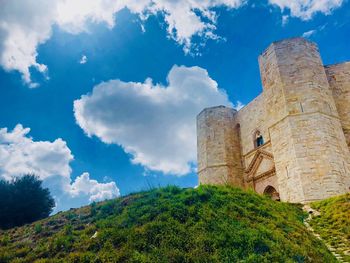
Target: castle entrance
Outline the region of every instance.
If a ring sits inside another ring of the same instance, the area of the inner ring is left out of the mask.
[[[272,200],[279,201],[280,201],[280,197],[278,192],[277,191],[273,186],[270,185],[266,187],[263,193],[266,195],[270,196]]]

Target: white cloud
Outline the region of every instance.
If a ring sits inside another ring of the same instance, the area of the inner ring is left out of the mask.
[[[80,60],[79,63],[81,64],[83,64],[87,63],[87,59],[88,60],[86,55],[83,55]]]
[[[25,173],[33,173],[39,175],[43,180],[53,175],[59,175],[68,179],[72,170],[69,165],[69,161],[73,160],[73,156],[66,144],[62,139],[57,139],[53,142],[43,141],[34,142],[31,138],[27,136],[30,131],[30,128],[23,128],[22,125],[17,125],[13,131],[8,131],[7,128],[0,128],[0,175],[9,181],[14,176],[19,176]]]
[[[301,18],[303,20],[308,20],[312,18],[316,13],[322,13],[327,15],[331,13],[335,9],[341,6],[344,1],[342,0],[269,0],[270,4],[276,5],[283,11],[286,9],[290,10],[290,16]]]
[[[284,26],[288,23],[289,17],[288,15],[283,15],[282,18],[282,26]]]
[[[43,43],[49,39],[51,34],[51,27],[56,11],[56,2],[54,1],[39,0],[34,3],[30,1],[24,1],[14,0],[12,1],[1,1],[0,16],[0,63],[3,68],[8,71],[13,70],[18,70],[22,75],[23,80],[32,87],[37,87],[36,83],[31,82],[29,69],[32,67],[43,73],[47,71],[47,66],[40,64],[36,61],[37,53],[36,49],[39,44]]]
[[[95,201],[99,201],[107,199],[110,199],[116,196],[119,196],[120,194],[119,190],[116,185],[115,182],[103,183],[99,183],[95,180],[91,180],[89,176],[90,176],[89,173],[83,173],[82,175],[77,177],[74,182],[71,186],[71,192],[74,196],[78,196],[82,194],[83,194],[89,197],[89,202]]]
[[[241,102],[239,101],[238,100],[234,106],[234,110],[235,109],[238,111],[244,107],[246,105]]]
[[[317,28],[307,31],[302,34],[302,36],[306,38],[311,38],[309,37],[313,36],[318,33],[324,30],[327,26],[327,24],[323,24],[323,25],[317,27]]]
[[[55,199],[57,207],[54,209],[57,211],[79,206],[86,204],[91,201],[96,201],[119,196],[119,190],[114,182],[108,183],[99,183],[95,180],[90,179],[88,173],[84,173],[78,177],[71,183],[71,171],[70,163],[74,158],[65,141],[58,139],[52,142],[46,141],[35,141],[27,135],[31,130],[19,124],[11,132],[6,128],[0,128],[0,178],[7,180],[24,175],[24,174],[33,173],[43,180],[44,185],[49,188]]]
[[[238,8],[246,0],[217,0],[213,1],[205,0],[132,0],[117,1],[113,0],[13,0],[9,1],[1,1],[0,18],[0,65],[7,71],[16,70],[20,72],[25,83],[32,87],[37,87],[39,83],[32,83],[30,69],[34,68],[40,72],[47,73],[47,66],[37,62],[37,47],[51,38],[52,26],[56,25],[60,28],[70,33],[75,34],[88,30],[88,23],[104,23],[111,28],[115,25],[115,14],[124,8],[128,8],[131,12],[139,15],[141,19],[145,19],[150,15],[162,13],[166,19],[168,35],[184,46],[184,50],[189,50],[191,46],[191,39],[193,35],[200,35],[205,38],[217,38],[214,33],[217,14],[210,8],[221,6],[229,8]]]
[[[168,84],[164,86],[160,84],[153,84],[151,79],[147,79],[144,83],[132,82],[124,82],[120,80],[112,80],[95,86],[91,94],[84,95],[74,102],[74,113],[78,124],[88,136],[96,136],[106,143],[120,145],[128,153],[132,155],[132,163],[144,165],[148,169],[172,174],[183,175],[190,172],[196,159],[196,116],[203,108],[218,105],[225,105],[232,106],[225,92],[219,89],[217,83],[210,78],[206,70],[199,67],[174,66],[170,71],[167,78]]]
[[[116,24],[115,14],[125,8],[136,14],[143,20],[151,15],[162,14],[166,22],[168,35],[183,46],[184,50],[188,52],[193,48],[192,37],[198,35],[205,39],[209,38],[216,40],[221,38],[215,34],[218,13],[212,8],[222,6],[229,9],[238,8],[245,4],[247,0],[128,0],[121,1],[110,0],[11,0],[1,1],[0,16],[0,65],[7,71],[15,70],[20,72],[25,83],[32,87],[36,87],[40,84],[32,82],[30,70],[34,69],[44,74],[48,74],[47,65],[37,62],[37,47],[47,41],[51,37],[53,25],[72,34],[76,34],[89,31],[89,23],[105,23],[110,29]],[[343,0],[269,0],[270,4],[278,6],[283,10],[289,9],[292,16],[306,20],[311,19],[315,13],[329,14],[336,8],[342,6]],[[287,16],[284,14],[283,23],[287,23]]]
[[[304,32],[302,36],[306,38],[308,38],[315,34],[317,31],[318,30],[309,30],[311,31]]]

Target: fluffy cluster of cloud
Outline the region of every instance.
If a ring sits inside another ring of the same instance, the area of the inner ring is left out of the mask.
[[[91,180],[88,173],[84,173],[71,182],[71,168],[69,164],[74,158],[65,141],[58,139],[52,142],[46,141],[35,141],[27,135],[31,130],[19,124],[11,131],[6,128],[0,128],[0,179],[10,180],[17,177],[30,173],[37,175],[43,181],[45,186],[49,188],[56,201],[56,206],[55,211],[63,210],[72,207],[80,206],[92,201],[97,201],[119,196],[119,190],[114,182],[108,183],[99,183],[95,180]]]
[[[205,38],[217,39],[215,32],[217,20],[217,14],[214,8],[221,6],[230,9],[238,8],[248,2],[248,0],[128,0],[117,1],[113,0],[12,0],[10,1],[1,1],[0,18],[0,65],[6,70],[16,70],[20,72],[25,83],[32,87],[39,85],[31,81],[30,69],[33,68],[43,73],[47,72],[47,66],[37,62],[37,47],[48,40],[51,36],[53,24],[70,33],[75,34],[88,31],[88,23],[104,23],[111,28],[115,25],[115,14],[125,8],[138,15],[143,20],[151,15],[162,14],[167,24],[168,35],[182,45],[185,51],[191,50],[191,39],[195,34]],[[343,0],[268,0],[270,4],[279,6],[282,10],[289,9],[292,16],[299,17],[305,20],[309,19],[317,12],[328,14],[334,9],[342,5]]]
[[[77,196],[84,195],[88,197],[90,202],[94,201],[98,201],[108,199],[110,199],[114,197],[119,196],[119,190],[116,186],[115,182],[103,183],[98,183],[98,181],[90,179],[90,174],[85,172],[80,176],[77,177],[73,183],[70,188],[71,188],[70,192],[73,196]]]
[[[282,11],[286,9],[290,9],[290,16],[301,18],[303,20],[308,20],[312,18],[316,13],[330,14],[333,10],[341,6],[344,0],[269,0],[270,4],[276,5],[282,9]]]
[[[173,66],[167,77],[167,87],[160,84],[153,84],[151,79],[147,79],[144,83],[134,82],[124,82],[120,80],[112,80],[95,86],[91,94],[84,95],[74,102],[74,111],[77,122],[88,136],[96,136],[104,142],[109,144],[113,143],[122,146],[126,152],[131,154],[133,163],[142,165],[148,169],[172,174],[183,175],[194,169],[192,165],[196,158],[196,116],[203,108],[218,105],[233,106],[224,90],[218,89],[218,84],[210,78],[206,70],[198,67]]]
[[[31,82],[30,68],[34,68],[43,73],[47,71],[46,65],[37,62],[37,46],[50,39],[53,24],[70,33],[75,34],[88,30],[88,23],[103,23],[112,28],[115,24],[115,13],[127,7],[131,12],[139,15],[141,19],[145,19],[150,15],[162,13],[168,26],[167,30],[170,36],[185,47],[185,51],[190,49],[192,36],[197,34],[209,38],[216,38],[214,33],[217,14],[210,8],[221,6],[229,8],[238,8],[245,0],[176,0],[172,1],[164,0],[126,0],[122,1],[110,0],[54,0],[50,1],[44,0],[13,0],[9,1],[1,1],[0,16],[0,65],[6,70],[16,70],[20,72],[25,83],[34,88],[39,84]]]

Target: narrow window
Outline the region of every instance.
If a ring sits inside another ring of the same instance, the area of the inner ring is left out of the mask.
[[[256,143],[257,147],[258,147],[264,144],[264,140],[261,134],[256,140]]]
[[[256,148],[264,144],[264,140],[262,135],[261,135],[260,131],[256,131],[254,138],[254,145]]]

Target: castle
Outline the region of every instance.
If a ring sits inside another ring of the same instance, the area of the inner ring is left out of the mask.
[[[200,184],[229,184],[245,188],[252,188],[259,193],[269,194],[273,199],[291,202],[309,202],[348,192],[350,185],[350,62],[334,65],[324,66],[321,60],[317,45],[303,38],[293,38],[272,43],[259,57],[259,63],[263,88],[263,92],[251,102],[239,111],[223,106],[205,108],[197,117],[198,176]]]

